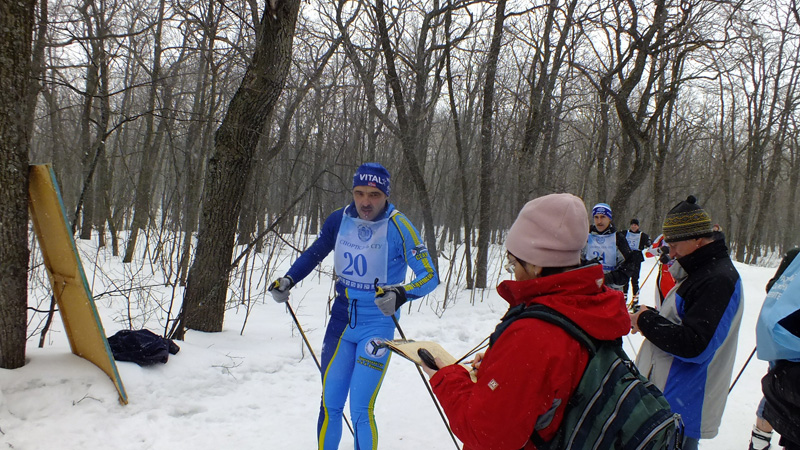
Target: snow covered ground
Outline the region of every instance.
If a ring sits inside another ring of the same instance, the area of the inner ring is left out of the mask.
[[[41,449],[255,449],[308,450],[316,447],[315,434],[320,394],[319,373],[285,307],[274,303],[264,292],[263,277],[256,277],[248,296],[254,300],[248,317],[246,306],[228,310],[222,333],[189,332],[167,364],[144,368],[123,361],[117,364],[130,404],[120,405],[113,385],[106,375],[90,363],[70,353],[68,342],[58,315],[43,349],[38,348],[38,335],[28,341],[28,365],[16,370],[0,370],[0,449],[36,450]],[[451,449],[455,447],[413,364],[395,356],[376,404],[381,449]],[[465,353],[491,333],[507,306],[494,290],[461,291],[441,310],[446,288],[442,285],[427,298],[414,303],[410,314],[405,307],[401,324],[408,339],[437,340],[456,357]],[[700,443],[703,450],[747,449],[766,363],[753,358],[729,397],[719,437]],[[295,288],[290,301],[315,351],[319,352],[326,322],[326,302],[331,291],[330,268],[324,269]],[[767,282],[776,269],[736,264],[745,285],[745,308],[734,375],[739,372],[755,345],[755,325]],[[127,268],[103,249],[98,251],[91,243],[78,243],[94,295],[110,289],[112,279],[118,288],[150,269],[148,264],[140,264],[140,271]],[[108,337],[126,326],[127,304],[121,296],[103,296],[96,303]],[[158,314],[146,301],[139,311],[133,304],[133,323],[163,334]],[[181,299],[182,291],[155,283],[147,290],[147,298],[167,305],[171,298]],[[493,284],[509,276],[500,272],[503,252],[499,248],[490,255],[495,265]],[[643,304],[653,304],[655,273],[647,281],[642,292]],[[626,337],[626,349],[632,357],[642,341],[639,334]],[[345,428],[340,449],[353,448],[353,439]],[[282,274],[290,258],[272,259],[280,265],[274,273]],[[649,273],[654,261],[648,258],[642,267],[642,280]],[[257,261],[253,274],[261,273]]]

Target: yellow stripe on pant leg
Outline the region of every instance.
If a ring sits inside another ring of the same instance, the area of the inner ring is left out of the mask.
[[[322,384],[323,389],[322,396],[322,408],[325,414],[325,418],[319,432],[318,441],[318,450],[324,450],[324,440],[330,417],[326,406],[325,405],[325,386],[327,379],[328,373],[335,359],[342,341],[342,336],[347,329],[346,325],[339,337],[336,349],[328,364],[323,377]]]
[[[391,352],[387,358],[386,362],[384,366],[384,370],[373,394],[370,401],[368,408],[368,415],[370,422],[370,426],[373,437],[373,441],[372,450],[377,450],[378,440],[378,435],[377,424],[375,420],[374,411],[374,407],[376,399],[384,378],[388,369],[389,364],[391,357]]]

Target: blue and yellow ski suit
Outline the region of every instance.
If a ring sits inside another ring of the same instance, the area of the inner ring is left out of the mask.
[[[404,286],[408,300],[412,300],[428,294],[439,284],[438,275],[417,230],[406,217],[387,202],[386,209],[371,222],[359,218],[354,203],[333,213],[327,218],[317,239],[294,263],[286,274],[298,283],[306,276],[333,250],[336,275],[336,295],[322,346],[321,371],[323,388],[318,425],[318,449],[323,450],[337,449],[341,438],[343,408],[349,392],[350,400],[350,412],[355,434],[355,450],[377,450],[378,436],[374,413],[374,404],[388,365],[390,355],[387,349],[378,345],[381,341],[393,339],[395,326],[391,317],[383,315],[374,303],[376,278],[379,285],[397,285],[405,282],[408,266],[414,272],[415,278]]]

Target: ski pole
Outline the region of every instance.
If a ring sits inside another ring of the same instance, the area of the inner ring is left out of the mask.
[[[415,366],[419,374],[422,379],[424,384],[436,407],[438,412],[444,423],[457,449],[461,450],[458,442],[451,429],[439,404],[434,395],[427,379],[419,366],[415,364]],[[402,339],[406,339],[404,332],[403,332],[395,315],[391,316],[398,331]]]
[[[650,270],[645,278],[639,286],[639,291],[641,291],[647,281],[655,268],[655,267],[659,265],[658,261]],[[634,295],[631,299],[631,301],[628,305],[628,309],[631,310],[636,302],[634,299],[635,297]]]
[[[313,350],[307,337],[294,312],[293,309],[288,301],[284,302],[293,320],[299,331],[306,346],[311,354],[314,361],[321,373],[322,370],[321,365]],[[352,436],[354,436],[354,431],[349,421],[344,413],[341,414]],[[279,286],[276,282],[271,285],[268,290],[271,290]]]
[[[309,341],[300,324],[289,302],[287,300],[286,305],[301,335],[319,370],[322,371],[321,365],[312,348]],[[341,414],[352,436],[354,436],[354,431],[352,426],[350,422],[344,413]]]
[[[653,265],[644,280],[640,285],[640,291],[641,289],[647,281],[655,268],[656,267],[660,265],[660,262],[655,262],[657,263]]]
[[[467,358],[472,355],[489,346],[489,344],[484,344],[485,342],[489,340],[491,336],[487,336],[487,337],[469,351],[463,356],[455,362],[455,364],[459,364],[460,363]]]
[[[321,365],[312,348],[301,326],[300,325],[298,320],[291,306],[287,300],[286,304],[287,308],[290,313],[295,324],[298,328],[305,344],[311,354],[314,361],[319,369],[321,370]]]
[[[289,302],[287,300],[286,305],[301,335],[319,370],[322,371],[321,365],[312,348],[308,340],[306,335],[303,330]],[[354,432],[353,428],[343,411],[342,416],[352,436],[354,436]]]
[[[757,347],[756,349],[755,347],[750,354],[744,365],[734,380],[729,389],[729,393],[730,393],[745,369],[756,352]]]
[[[452,431],[440,406],[433,393],[428,381],[419,365],[414,364],[422,380],[446,427],[457,449],[461,450],[457,440]],[[406,337],[402,329],[396,316],[392,314],[392,320],[402,339],[406,341]],[[376,295],[382,295],[385,291],[377,284],[379,280],[376,277],[375,284],[375,291]]]

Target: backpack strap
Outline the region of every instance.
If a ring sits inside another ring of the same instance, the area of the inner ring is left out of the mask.
[[[599,347],[607,342],[605,341],[599,341],[591,337],[581,328],[570,319],[561,313],[545,305],[539,304],[534,304],[529,306],[521,304],[509,309],[503,317],[490,337],[490,347],[514,321],[524,318],[533,318],[545,321],[561,328],[582,345],[589,353],[589,360],[595,356]],[[534,429],[530,437],[530,439],[539,450],[547,450],[553,442],[547,442],[543,440],[538,431]]]
[[[529,306],[523,304],[510,308],[503,317],[490,337],[490,347],[499,337],[514,321],[524,318],[533,318],[545,321],[561,328],[588,350],[591,358],[595,355],[600,343],[590,336],[570,319],[561,313],[545,305],[539,304],[534,304]]]

